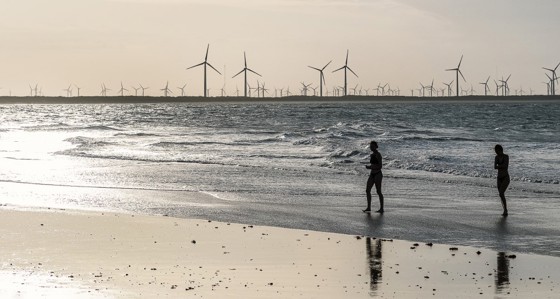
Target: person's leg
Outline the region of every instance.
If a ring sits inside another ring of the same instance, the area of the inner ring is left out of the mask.
[[[384,197],[382,193],[382,180],[383,176],[382,173],[378,173],[375,177],[374,184],[375,182],[376,191],[379,198],[380,205],[380,209],[376,212],[383,213],[384,211]]]
[[[509,176],[498,180],[498,188],[499,194],[503,208],[503,216],[507,216],[508,214],[507,204],[505,194],[510,182]]]
[[[364,210],[362,211],[367,212],[369,212],[371,209],[371,198],[372,200],[371,189],[373,188],[374,182],[374,178],[371,176],[369,176],[366,187],[367,206],[368,207]]]

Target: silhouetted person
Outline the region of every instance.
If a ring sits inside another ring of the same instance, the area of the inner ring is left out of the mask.
[[[380,209],[376,212],[380,213],[384,213],[384,198],[381,189],[382,185],[382,181],[383,175],[381,170],[382,168],[382,157],[378,150],[378,146],[375,141],[371,141],[370,146],[372,153],[370,156],[370,165],[367,165],[366,168],[371,170],[367,183],[366,189],[367,201],[367,207],[364,212],[371,212],[371,198],[372,200],[371,190],[375,184],[377,194],[379,195]]]
[[[508,212],[505,194],[510,182],[510,177],[508,172],[509,156],[504,154],[502,145],[497,144],[495,147],[496,157],[495,156],[494,168],[498,170],[497,181],[497,186],[499,194],[503,208],[503,212],[502,216],[508,216]]]

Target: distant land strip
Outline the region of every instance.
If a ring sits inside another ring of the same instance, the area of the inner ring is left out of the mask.
[[[278,103],[335,102],[339,103],[348,102],[369,102],[388,103],[411,102],[473,102],[478,103],[487,102],[491,103],[498,102],[560,102],[560,95],[553,96],[539,95],[525,95],[523,96],[478,96],[424,97],[400,96],[356,96],[334,97],[304,96],[268,97],[263,98],[249,97],[208,97],[196,96],[174,97],[140,96],[91,96],[69,97],[26,97],[4,96],[0,96],[0,104],[130,104],[153,103],[222,103],[226,102],[239,103],[262,103],[267,102]]]

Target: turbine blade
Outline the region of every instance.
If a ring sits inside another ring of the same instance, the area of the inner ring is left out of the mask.
[[[261,77],[263,76],[258,73],[250,69],[246,69],[249,71]]]
[[[322,71],[322,70],[315,67],[309,66],[308,67],[318,71]]]
[[[560,62],[554,69],[554,71],[556,71],[560,65]]]
[[[347,50],[346,60],[345,65],[349,64],[348,63],[349,50]]]
[[[349,67],[347,67],[349,71],[350,70],[357,78],[359,76]]]
[[[205,57],[205,63],[207,61],[209,50],[209,43],[207,46],[207,49]]]
[[[245,68],[247,68],[247,63],[246,54],[244,51],[244,60]]]
[[[463,59],[463,55],[462,55],[459,63],[457,69],[459,69],[461,65]]]
[[[345,66],[341,67],[340,68],[333,71],[331,72],[333,73],[341,70],[345,68]]]
[[[217,73],[221,75],[221,73],[209,63],[206,64],[209,66],[217,72]]]
[[[244,69],[242,70],[233,76],[232,78],[234,78],[245,71],[247,69]]]
[[[203,62],[196,65],[192,66],[188,68],[187,69],[187,70],[190,69],[203,65],[204,65],[205,62]]]
[[[333,60],[329,61],[330,62],[326,64],[321,70],[327,69],[325,68],[328,67],[329,64],[330,66],[330,64],[332,61]]]
[[[466,82],[466,79],[465,78],[460,70],[458,70],[459,73],[465,82]]]

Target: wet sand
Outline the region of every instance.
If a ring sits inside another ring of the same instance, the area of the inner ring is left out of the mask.
[[[3,207],[0,211],[0,297],[32,298],[36,297],[59,298],[156,298],[368,298],[375,297],[398,298],[556,298],[560,288],[560,258],[545,256],[521,254],[450,245],[417,243],[404,241],[279,228],[176,218],[161,216],[142,216],[127,214],[49,210],[24,211]]]

